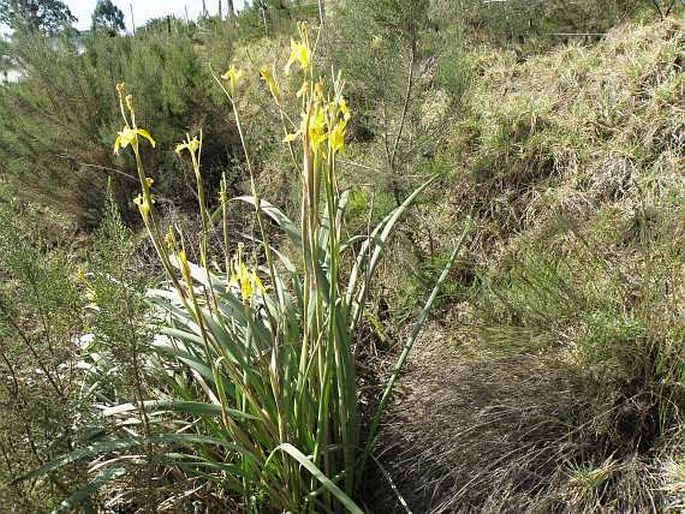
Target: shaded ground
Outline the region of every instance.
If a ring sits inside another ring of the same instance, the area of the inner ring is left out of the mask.
[[[579,421],[588,419],[590,391],[577,372],[561,363],[535,355],[513,355],[463,358],[470,352],[455,345],[446,334],[447,329],[433,326],[424,340],[418,342],[383,428],[383,442],[378,453],[386,475],[377,470],[369,480],[369,513],[512,512],[667,512],[639,486],[646,476],[644,459],[635,452],[619,450],[600,438],[593,438],[594,424],[602,421],[592,417],[592,427]],[[594,471],[584,474],[578,462],[595,463]],[[396,489],[393,494],[390,480]]]

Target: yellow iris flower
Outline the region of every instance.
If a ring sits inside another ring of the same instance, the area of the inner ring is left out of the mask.
[[[346,124],[344,120],[340,120],[333,128],[330,134],[329,142],[331,150],[334,152],[339,152],[344,150],[346,128]]]
[[[155,142],[148,131],[143,129],[134,129],[127,126],[117,133],[114,145],[114,153],[118,154],[120,149],[132,145],[137,142],[139,136],[148,140],[154,149],[155,145]]]
[[[308,46],[304,43],[291,40],[291,50],[290,57],[285,67],[286,74],[288,74],[292,65],[297,62],[302,70],[307,70],[311,65],[311,54]]]
[[[239,82],[245,72],[235,67],[235,65],[231,65],[228,71],[227,71],[220,77],[223,79],[229,81],[229,84],[231,95],[234,96]]]
[[[233,269],[230,277],[228,287],[236,290],[244,303],[248,303],[256,293],[263,294],[265,289],[261,280],[255,270],[250,270],[243,260],[242,255],[242,251],[243,245],[240,243],[237,254],[233,257]]]
[[[327,134],[325,128],[326,123],[324,110],[318,105],[314,108],[314,113],[310,116],[308,128],[308,134],[311,146],[316,154],[317,153],[321,144],[327,139]]]
[[[186,150],[193,155],[197,152],[200,147],[200,141],[196,136],[189,140],[186,140],[182,143],[177,144],[175,149],[176,153],[181,154],[185,150]]]
[[[264,66],[259,69],[261,78],[265,81],[274,100],[279,104],[281,100],[281,95],[280,90],[272,73],[268,66]]]

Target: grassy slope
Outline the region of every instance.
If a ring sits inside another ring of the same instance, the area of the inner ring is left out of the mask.
[[[685,452],[680,452],[677,427],[685,329],[682,241],[685,228],[683,153],[685,139],[684,23],[668,21],[658,24],[621,26],[595,46],[567,46],[522,62],[514,52],[477,48],[464,57],[476,73],[463,110],[426,121],[427,125],[453,120],[438,131],[433,164],[447,173],[410,225],[424,260],[416,264],[403,239],[397,242],[396,253],[413,267],[432,266],[455,239],[454,225],[471,213],[478,227],[436,319],[417,347],[392,414],[385,427],[386,453],[383,460],[414,511],[500,511],[641,512],[685,508]],[[284,149],[276,143],[261,170],[261,182],[275,203],[286,204],[290,175],[283,174]],[[384,292],[413,299],[412,292],[426,290],[412,274],[397,277],[411,268],[403,260],[385,270]],[[360,142],[350,147],[349,158],[374,165],[377,146]],[[250,50],[255,62],[268,62],[289,43],[285,40]],[[421,95],[427,113],[446,109],[442,92],[431,89]],[[248,138],[254,143],[264,131],[254,106]],[[246,97],[265,100],[264,90],[252,84]],[[350,182],[374,183],[365,171]],[[377,512],[389,512],[386,495]]]
[[[473,277],[445,308],[445,315],[418,346],[392,421],[386,426],[387,464],[416,512],[452,510],[470,504],[475,511],[528,511],[617,512],[677,509],[683,502],[685,460],[679,460],[677,429],[682,401],[685,271],[681,245],[685,228],[685,176],[683,172],[685,141],[685,24],[671,20],[656,24],[619,26],[595,46],[566,46],[522,62],[512,51],[475,50],[469,56],[477,71],[466,112],[439,144],[436,159],[453,163],[453,174],[443,182],[446,197],[438,198],[429,220],[455,220],[473,212],[478,226],[468,258],[454,280]]]

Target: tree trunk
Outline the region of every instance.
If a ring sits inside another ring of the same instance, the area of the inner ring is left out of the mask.
[[[227,0],[227,5],[228,3],[227,10],[227,19],[231,19],[235,17],[235,11],[234,4],[233,0]]]
[[[320,22],[321,27],[325,26],[324,25],[325,15],[325,11],[324,0],[318,0],[318,6]]]
[[[135,35],[136,31],[136,27],[135,23],[133,7],[132,3],[129,4],[130,8],[131,20],[132,34]]]
[[[264,31],[265,37],[269,36],[267,16],[267,5],[266,0],[259,0],[259,7],[264,27]]]

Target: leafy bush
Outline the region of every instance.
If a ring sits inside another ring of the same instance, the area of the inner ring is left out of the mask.
[[[383,0],[363,1],[352,0],[341,5],[336,15],[339,22],[330,34],[323,38],[327,58],[348,77],[351,102],[360,112],[360,117],[350,129],[350,137],[373,143],[372,151],[375,161],[382,163],[376,177],[383,189],[392,193],[398,205],[406,191],[416,185],[402,178],[411,174],[425,162],[424,156],[432,154],[439,138],[440,126],[448,121],[456,109],[467,84],[468,70],[457,68],[461,49],[458,39],[450,41],[456,33],[437,34],[431,30],[430,1],[410,1],[392,2]],[[446,97],[436,99],[430,89],[436,79],[441,91],[447,91]]]
[[[0,373],[3,386],[0,390],[0,458],[2,463],[0,477],[3,508],[10,511],[41,512],[85,478],[78,470],[66,469],[46,477],[37,483],[13,482],[27,471],[73,449],[83,431],[83,407],[77,402],[78,374],[73,365],[78,346],[73,336],[82,330],[80,297],[74,277],[75,268],[67,246],[45,239],[42,230],[46,221],[8,197],[6,203],[0,203]]]
[[[131,210],[128,201],[135,186],[135,164],[130,160],[113,156],[108,136],[117,125],[114,84],[121,80],[133,81],[144,101],[137,108],[142,121],[153,123],[158,127],[157,140],[161,148],[171,148],[177,134],[206,125],[213,127],[205,132],[207,170],[216,181],[231,163],[236,150],[233,128],[226,125],[217,113],[224,102],[204,86],[211,77],[203,54],[197,49],[190,35],[183,33],[171,37],[160,33],[145,33],[135,37],[111,37],[97,33],[78,41],[65,34],[56,46],[42,37],[17,35],[12,46],[12,56],[28,74],[24,80],[0,88],[0,104],[4,112],[13,112],[11,117],[4,116],[0,122],[0,158],[9,176],[26,198],[38,200],[63,212],[74,215],[85,225],[96,225],[104,204],[105,186],[110,176],[124,216],[130,219]],[[146,164],[159,172],[157,180],[161,198],[182,208],[193,200],[182,162],[163,152],[156,156],[150,156]],[[211,55],[215,65],[225,66],[231,55],[224,42],[224,52]],[[229,176],[240,174],[234,169]]]

